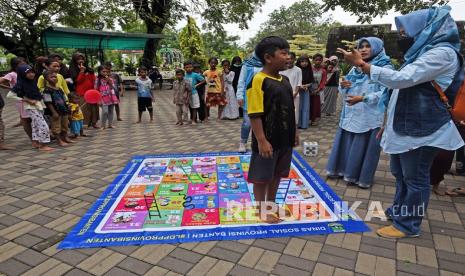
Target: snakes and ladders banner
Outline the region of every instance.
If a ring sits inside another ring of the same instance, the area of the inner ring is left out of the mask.
[[[282,221],[276,224],[267,224],[259,218],[253,192],[253,185],[247,182],[251,154],[225,153],[202,153],[135,156],[131,160],[58,247],[62,249],[111,246],[137,245],[161,243],[172,243],[265,238],[370,231],[365,223],[358,218],[340,199],[297,152],[293,152],[292,167],[289,176],[281,180],[276,198],[276,202],[282,214]]]

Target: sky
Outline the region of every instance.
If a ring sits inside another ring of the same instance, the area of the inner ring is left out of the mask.
[[[261,7],[261,12],[256,12],[252,20],[248,22],[249,29],[243,30],[240,29],[237,24],[228,24],[224,27],[229,35],[236,35],[240,37],[239,45],[243,45],[258,32],[260,25],[267,20],[268,16],[273,10],[277,9],[281,6],[288,7],[299,0],[288,0],[284,1],[280,0],[267,0],[265,4]],[[357,25],[357,16],[354,16],[347,12],[344,12],[341,8],[337,8],[335,11],[324,15],[325,16],[332,15],[332,18],[340,22],[345,25]],[[452,8],[452,16],[456,21],[465,20],[465,0],[451,0],[449,4]],[[388,14],[382,17],[374,18],[371,24],[392,24],[392,27],[395,28],[394,21],[395,16],[399,15],[399,13],[389,12]],[[182,28],[185,24],[185,22],[180,22],[177,28]],[[318,0],[314,2],[322,3],[323,2]]]

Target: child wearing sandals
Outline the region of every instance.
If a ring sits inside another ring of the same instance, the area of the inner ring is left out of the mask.
[[[44,107],[42,103],[42,95],[37,85],[37,81],[35,79],[35,73],[31,66],[24,64],[19,65],[17,70],[18,76],[17,82],[12,91],[20,98],[21,98],[24,104],[24,110],[31,119],[32,135],[32,147],[40,150],[41,151],[50,151],[54,149],[49,147],[46,144],[50,142],[49,128],[44,118],[43,113]]]
[[[43,75],[45,82],[45,87],[43,91],[43,99],[52,116],[51,119],[51,129],[54,136],[56,137],[57,143],[60,146],[66,146],[70,143],[75,143],[68,137],[69,123],[68,117],[70,112],[67,102],[67,98],[64,91],[57,86],[58,79],[56,74],[58,73],[48,70],[43,73]]]
[[[256,47],[255,53],[264,65],[263,70],[255,75],[247,88],[248,114],[250,118],[253,133],[252,138],[252,153],[248,178],[249,182],[253,183],[253,190],[261,221],[268,223],[277,223],[281,221],[278,208],[275,202],[277,192],[281,178],[288,177],[292,158],[292,148],[298,144],[299,140],[296,128],[293,91],[288,78],[279,74],[279,72],[286,69],[289,57],[289,43],[281,37],[272,36],[264,38]]]

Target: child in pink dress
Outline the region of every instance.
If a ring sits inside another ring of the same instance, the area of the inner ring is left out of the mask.
[[[116,95],[112,78],[110,76],[110,71],[108,67],[102,66],[98,66],[98,76],[95,83],[95,89],[101,93],[101,102],[102,116],[101,129],[105,129],[108,120],[108,128],[114,128],[113,123],[113,116],[115,109],[115,105],[119,103],[119,101]]]

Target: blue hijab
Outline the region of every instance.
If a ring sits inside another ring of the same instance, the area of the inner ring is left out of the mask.
[[[263,65],[259,58],[256,56],[255,51],[252,56],[244,61],[243,65],[250,67],[263,67]]]
[[[391,63],[390,57],[386,55],[384,48],[384,42],[380,39],[376,37],[363,37],[358,40],[357,48],[359,48],[363,42],[369,42],[371,49],[371,54],[368,59],[368,63],[376,66],[383,67]],[[358,83],[362,83],[368,80],[369,76],[358,69],[354,67],[351,70],[345,78],[350,81],[351,81],[353,85],[357,85]]]
[[[427,9],[420,10],[401,16],[395,18],[395,21],[397,29],[404,28],[407,36],[414,38],[414,43],[410,49],[405,53],[404,58],[405,62],[402,67],[411,63],[427,51],[437,47],[449,47],[453,49],[458,53],[460,49],[460,40],[457,25],[450,15],[451,6],[447,6],[440,7],[434,7]]]

